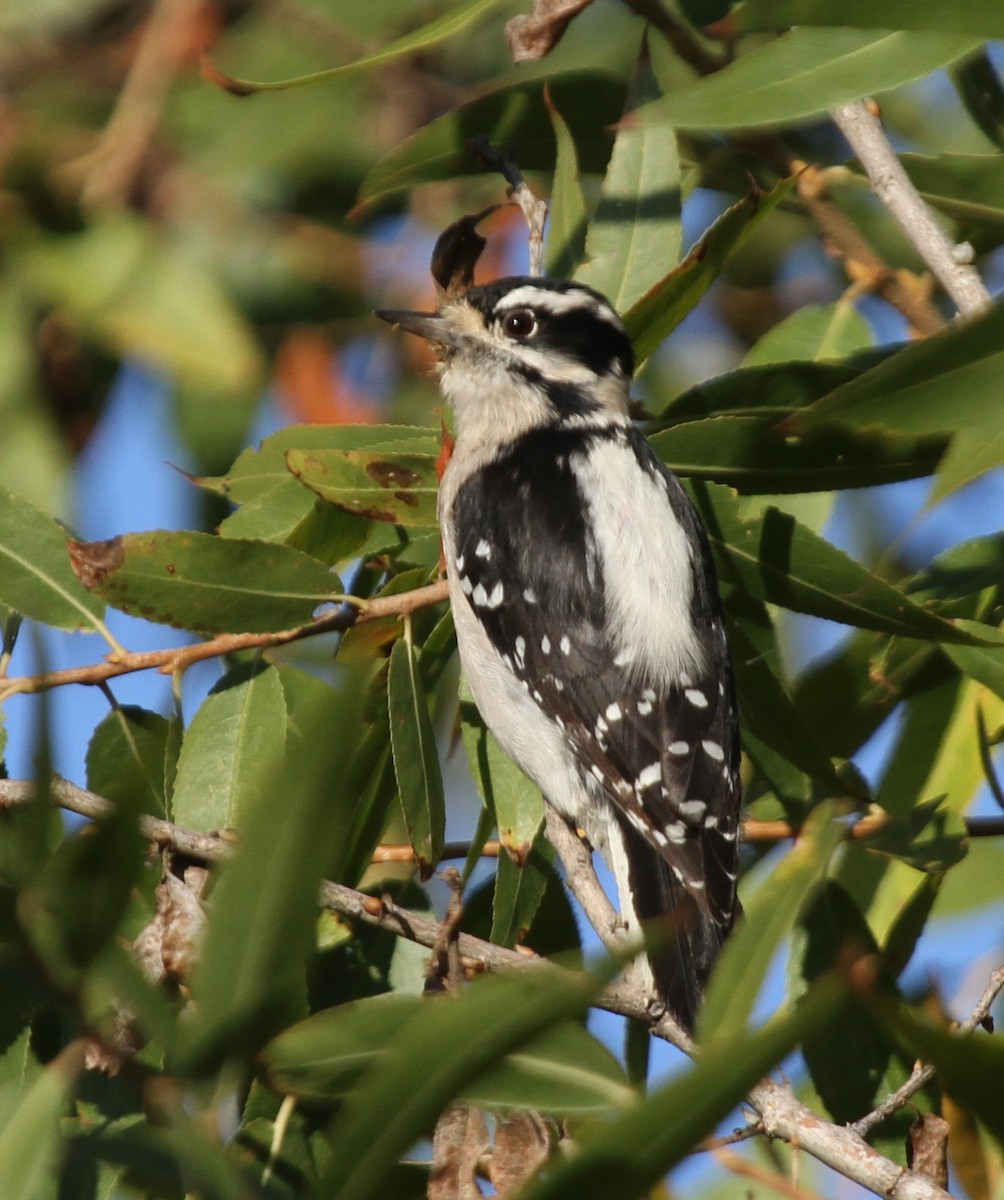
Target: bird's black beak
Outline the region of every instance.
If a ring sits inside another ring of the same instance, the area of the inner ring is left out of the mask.
[[[460,345],[461,335],[447,317],[440,313],[427,313],[405,310],[379,310],[375,314],[378,318],[445,348],[456,348]]]

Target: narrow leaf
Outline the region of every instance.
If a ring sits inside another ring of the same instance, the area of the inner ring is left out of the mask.
[[[590,223],[586,243],[587,262],[576,272],[576,278],[606,295],[619,312],[627,311],[678,264],[682,234],[681,219],[680,168],[670,111],[664,99],[649,99],[659,91],[643,66],[637,86],[638,95],[629,101],[634,111],[626,112],[620,123],[598,206]]]
[[[396,642],[391,653],[388,681],[388,702],[394,767],[410,841],[418,857],[423,874],[428,874],[439,862],[445,837],[445,798],[437,749],[424,688],[420,677],[408,626],[406,636]]]
[[[720,71],[667,94],[666,101],[674,127],[688,129],[742,128],[763,125],[786,125],[822,114],[838,105],[888,91],[921,78],[977,50],[982,39],[969,34],[871,31],[845,28],[797,28],[748,52]]]
[[[632,304],[628,311],[622,314],[639,362],[646,360],[697,304],[720,273],[726,260],[743,242],[753,229],[792,189],[794,180],[782,180],[767,194],[755,189],[720,216],[679,264]]]
[[[968,0],[962,5],[945,5],[942,0],[885,0],[878,6],[868,0],[842,0],[838,7],[829,0],[747,0],[739,14],[740,29],[779,29],[794,25],[848,25],[860,28],[873,28],[947,32],[972,35],[982,38],[1004,38],[1004,14],[996,0]]]
[[[586,224],[586,210],[579,179],[579,168],[575,143],[571,131],[552,99],[549,90],[544,88],[544,101],[553,126],[556,148],[556,158],[549,205],[546,268],[547,275],[557,278],[569,278],[583,255]]]
[[[432,47],[461,32],[499,4],[501,0],[471,0],[467,4],[451,8],[437,19],[397,39],[373,54],[343,65],[284,80],[269,82],[256,82],[229,77],[207,61],[204,65],[204,72],[210,80],[235,95],[245,96],[264,91],[285,90],[374,68]]]
[[[745,1031],[767,972],[783,940],[792,930],[800,912],[826,876],[831,855],[845,834],[842,825],[835,820],[837,806],[831,801],[817,806],[795,842],[771,876],[745,905],[745,915],[728,940],[717,963],[698,1017],[698,1039],[705,1045]]]
[[[554,854],[549,842],[540,834],[530,852],[518,863],[508,852],[499,855],[495,884],[490,939],[494,943],[512,947],[522,943],[539,909],[547,887]]]
[[[83,1069],[83,1043],[76,1041],[49,1063],[0,1133],[0,1194],[7,1200],[35,1200],[47,1194],[53,1183],[60,1139],[60,1124],[71,1089]]]
[[[123,612],[173,626],[206,633],[271,632],[307,624],[318,607],[341,596],[341,583],[326,565],[297,550],[279,544],[218,538],[203,533],[162,531],[125,535],[108,541],[70,544],[74,570],[93,592]]]
[[[575,1154],[552,1159],[520,1193],[521,1200],[609,1200],[646,1195],[658,1185],[667,1171],[692,1151],[701,1138],[711,1133],[751,1088],[811,1030],[824,1028],[842,997],[842,988],[834,980],[822,980],[797,1008],[751,1033],[743,1033],[706,1048],[699,1061],[680,1077],[610,1121],[596,1123],[578,1132]]]
[[[56,521],[19,496],[0,486],[0,602],[33,619],[65,629],[100,630],[104,604],[81,584],[72,571],[66,550],[66,536]]]

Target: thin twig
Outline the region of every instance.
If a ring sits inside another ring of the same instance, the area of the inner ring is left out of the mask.
[[[904,1105],[934,1078],[936,1071],[933,1066],[922,1064],[915,1067],[908,1079],[871,1112],[849,1126],[853,1131],[863,1137]],[[993,973],[982,997],[970,1016],[958,1028],[963,1032],[972,1032],[986,1021],[993,1005],[1004,986],[1004,966]]]
[[[770,1170],[733,1151],[725,1149],[715,1149],[714,1158],[727,1170],[768,1188],[779,1195],[787,1197],[791,1200],[823,1200],[818,1194],[797,1184],[775,1171]]]
[[[11,678],[0,683],[0,702],[15,694],[34,694],[68,684],[96,685],[121,675],[155,669],[166,675],[185,670],[194,663],[248,649],[268,649],[327,633],[344,631],[356,624],[388,616],[400,616],[448,600],[448,584],[442,580],[405,593],[360,601],[310,623],[291,630],[269,633],[224,634],[186,647],[144,652],[125,652],[85,666]]]
[[[990,297],[978,273],[971,265],[972,248],[953,244],[915,188],[887,139],[879,119],[864,101],[841,105],[833,109],[830,114],[862,164],[875,194],[896,219],[914,247],[950,296],[961,315],[973,315],[985,309],[990,303]]]
[[[468,140],[468,149],[491,169],[500,173],[508,184],[507,197],[520,208],[528,225],[529,255],[529,273],[533,276],[543,276],[543,236],[548,210],[547,203],[533,194],[514,160],[493,150],[484,134]]]

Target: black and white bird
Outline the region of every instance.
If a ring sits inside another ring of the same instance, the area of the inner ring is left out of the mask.
[[[700,518],[676,477],[660,462],[628,415],[634,353],[622,322],[605,297],[575,282],[516,276],[471,288],[432,314],[389,310],[377,315],[441,347],[440,385],[455,414],[456,443],[439,491],[439,518],[461,662],[479,711],[503,748],[539,786],[548,802],[603,852],[617,882],[621,911],[629,929],[665,924],[647,959],[656,990],[681,1023],[692,1028],[704,983],[736,915],[737,832],[740,802],[738,722],[732,672],[711,554]]]

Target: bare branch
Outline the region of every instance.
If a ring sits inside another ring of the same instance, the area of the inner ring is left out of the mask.
[[[448,586],[445,579],[408,592],[366,600],[359,600],[315,621],[295,629],[271,633],[226,634],[185,647],[145,652],[127,652],[110,656],[101,662],[78,667],[0,680],[0,702],[14,694],[34,694],[68,684],[99,685],[108,679],[139,671],[156,669],[166,675],[185,670],[194,663],[248,649],[267,649],[326,633],[344,631],[356,624],[388,616],[401,616],[448,599]]]
[[[917,251],[950,296],[961,314],[972,315],[984,310],[990,304],[990,297],[978,273],[971,265],[972,248],[953,244],[911,182],[885,135],[880,121],[864,101],[839,106],[831,111],[831,115],[864,167],[876,195],[894,216]]]
[[[910,1098],[928,1084],[936,1075],[935,1069],[928,1065],[917,1065],[907,1080],[875,1109],[849,1126],[858,1134],[863,1137],[908,1102]],[[969,1018],[959,1026],[961,1031],[970,1032],[987,1022],[993,1004],[1004,987],[1004,966],[993,973],[983,995]]]

